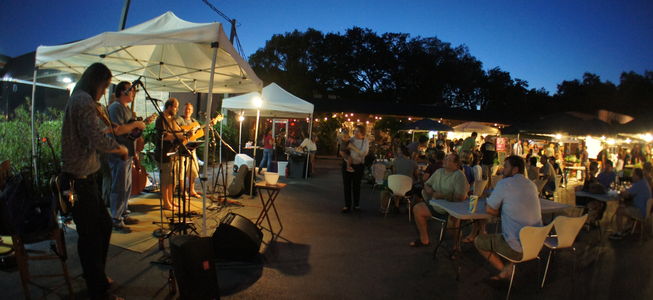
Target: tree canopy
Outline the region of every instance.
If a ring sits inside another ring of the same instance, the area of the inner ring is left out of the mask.
[[[511,111],[519,120],[534,115],[570,110],[592,112],[600,108],[637,115],[644,108],[653,109],[653,72],[647,71],[642,75],[632,72],[622,73],[620,85],[601,81],[598,75],[585,73],[582,80],[563,81],[559,84],[556,94],[551,97],[546,90],[529,88],[528,82],[511,76],[509,72],[496,67],[485,70],[481,61],[474,57],[466,46],[454,46],[435,37],[413,37],[404,33],[390,33],[378,34],[367,28],[353,27],[342,33],[325,33],[312,29],[273,35],[266,45],[250,57],[250,65],[265,83],[276,82],[292,93],[303,98],[319,98],[425,104],[462,109],[492,111]]]

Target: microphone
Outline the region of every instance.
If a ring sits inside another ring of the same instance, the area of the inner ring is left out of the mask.
[[[131,86],[126,92],[125,90],[125,94],[127,94],[131,92],[131,90],[135,89],[137,85],[142,85],[142,81],[140,80],[142,77],[143,76],[139,76],[138,79],[134,80],[131,84]]]

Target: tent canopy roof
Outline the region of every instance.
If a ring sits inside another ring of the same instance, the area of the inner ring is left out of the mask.
[[[594,135],[608,135],[617,133],[615,128],[609,124],[600,120],[594,116],[575,112],[563,112],[549,115],[538,118],[530,122],[517,124],[506,128],[502,130],[503,134],[531,133],[534,134],[553,134],[564,133],[575,136]]]
[[[254,104],[253,100],[257,97],[261,97],[263,101],[262,107],[260,109],[261,116],[268,117],[306,117],[313,114],[314,105],[288,92],[275,83],[272,83],[262,89],[262,96],[257,92],[252,92],[242,95],[226,98],[223,101],[222,107],[238,113],[243,112],[245,116],[256,116],[257,109]]]
[[[458,132],[476,132],[480,134],[487,134],[496,135],[500,133],[499,129],[476,122],[467,122],[463,123],[453,127],[453,131]]]
[[[221,23],[192,23],[179,18],[171,12],[167,12],[161,16],[118,32],[105,32],[81,41],[55,46],[38,46],[36,53],[36,67],[40,69],[56,69],[80,75],[91,63],[102,62],[112,70],[115,82],[124,80],[132,81],[143,75],[142,80],[149,90],[208,93],[214,47],[218,47],[213,90],[214,93],[242,93],[261,89],[262,83],[244,59],[237,53],[224,32]]]
[[[401,129],[406,130],[413,130],[444,131],[454,131],[451,127],[445,124],[429,119],[423,119],[406,125]]]

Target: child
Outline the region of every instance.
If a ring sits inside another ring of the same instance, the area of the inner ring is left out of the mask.
[[[350,138],[348,131],[349,130],[343,129],[339,147],[340,151],[341,156],[342,155],[343,159],[346,164],[346,171],[349,172],[354,172],[354,170],[351,163],[350,150]]]

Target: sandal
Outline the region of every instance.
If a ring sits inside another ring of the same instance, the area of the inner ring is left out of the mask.
[[[416,247],[414,248],[421,247],[426,247],[430,246],[430,243],[425,243],[427,244],[422,243],[420,239],[417,239],[408,245],[411,247]]]

